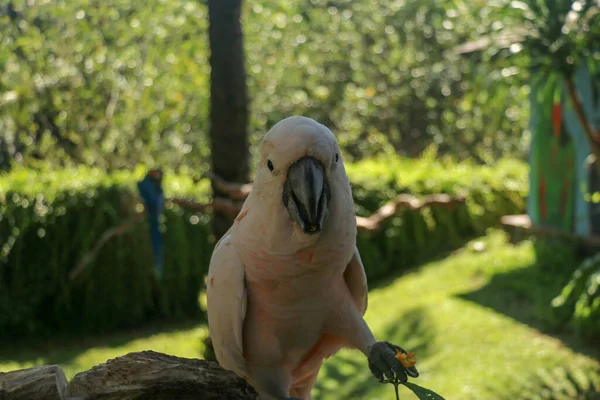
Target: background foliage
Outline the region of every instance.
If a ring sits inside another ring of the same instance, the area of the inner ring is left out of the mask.
[[[0,126],[11,153],[20,153],[25,160],[40,158],[71,161],[108,167],[133,166],[140,162],[176,164],[184,163],[193,168],[208,155],[206,136],[198,132],[205,132],[208,103],[208,63],[206,7],[194,1],[151,1],[142,8],[124,0],[100,2],[62,0],[56,1],[39,0],[35,1],[9,1],[5,13],[0,13],[0,103]]]
[[[357,158],[382,152],[394,152],[414,156],[434,142],[442,153],[452,152],[462,159],[471,155],[479,161],[492,161],[503,155],[523,156],[527,142],[525,104],[528,88],[519,84],[528,76],[516,64],[490,64],[487,53],[459,56],[454,47],[495,27],[488,2],[453,0],[415,2],[400,0],[387,1],[264,0],[245,3],[243,18],[251,109],[251,141],[255,144],[271,125],[289,114],[305,114],[329,125],[339,137],[348,157]],[[200,172],[208,167],[207,151],[209,75],[206,4],[195,0],[151,0],[142,7],[123,0],[92,2],[85,0],[31,1],[8,1],[0,18],[0,148],[0,157],[15,157],[28,165],[35,165],[38,159],[71,161],[109,168],[132,167],[140,162]]]

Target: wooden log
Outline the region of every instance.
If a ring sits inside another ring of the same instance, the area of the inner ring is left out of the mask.
[[[583,236],[568,232],[563,231],[557,228],[532,224],[528,215],[506,215],[501,218],[501,223],[504,229],[511,237],[511,241],[516,242],[529,235],[561,239],[574,242],[590,248],[600,248],[600,236]]]
[[[136,399],[159,400],[175,399],[182,400],[234,399],[239,400],[253,400],[258,398],[258,394],[246,381],[230,371],[224,370],[216,362],[177,357],[151,351],[143,351],[128,354],[108,361],[89,370],[78,374],[68,383],[64,400],[90,400],[94,399],[111,400],[131,400]]]
[[[64,400],[63,396],[67,383],[65,375],[61,368],[56,365],[46,365],[4,373],[0,373],[0,400]]]

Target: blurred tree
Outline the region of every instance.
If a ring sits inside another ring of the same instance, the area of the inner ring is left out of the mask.
[[[504,28],[490,34],[496,49],[503,55],[525,55],[530,60],[532,71],[547,80],[551,74],[558,73],[564,81],[569,99],[594,155],[600,160],[600,138],[584,109],[581,99],[574,82],[574,76],[578,66],[591,60],[600,58],[600,2],[596,0],[533,0],[511,1],[506,0],[499,3],[499,12],[494,14]]]
[[[245,183],[249,181],[248,116],[248,104],[242,29],[240,20],[242,0],[208,0],[211,79],[210,136],[213,172],[227,181]],[[228,230],[232,223],[232,215],[217,210],[214,214],[213,229],[217,240]],[[228,195],[221,191],[213,184],[214,197]]]
[[[598,173],[600,154],[600,92],[600,2],[596,0],[498,0],[493,6],[491,15],[496,21],[488,35],[462,46],[461,52],[468,53],[479,50],[493,54],[496,61],[502,62],[506,59],[516,63],[524,63],[529,73],[532,142],[530,156],[530,194],[528,202],[528,212],[533,224],[547,225],[584,235],[588,235],[599,228],[594,215],[595,206],[588,204],[592,193],[600,191]]]

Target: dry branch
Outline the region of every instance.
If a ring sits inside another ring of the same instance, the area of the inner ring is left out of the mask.
[[[412,195],[402,194],[379,209],[368,218],[356,216],[357,224],[357,229],[369,232],[374,232],[380,229],[385,221],[394,216],[404,209],[409,209],[417,211],[425,207],[437,206],[450,208],[465,202],[465,197],[452,197],[446,194],[438,194],[430,195],[420,200]],[[229,194],[233,200],[241,200],[245,199],[252,189],[252,183],[243,184],[227,182],[216,174],[209,172],[203,176],[212,180],[214,188]],[[223,203],[221,210],[234,214],[238,214],[243,204],[233,202],[227,203],[226,199],[222,199]],[[189,203],[186,207],[194,209],[193,203]],[[203,206],[200,210],[206,210]]]
[[[215,197],[211,203],[203,204],[183,199],[174,199],[170,200],[172,203],[189,210],[193,212],[199,212],[204,213],[211,212],[216,210],[221,211],[234,216],[238,214],[242,207],[243,203],[242,201],[235,201],[227,198]]]
[[[231,199],[236,200],[244,200],[250,193],[252,189],[253,185],[252,183],[244,183],[246,184],[228,182],[216,174],[212,172],[208,172],[203,176],[211,180],[213,187],[219,191],[227,194]]]
[[[100,250],[108,240],[114,236],[119,236],[125,234],[133,224],[138,223],[142,221],[141,215],[144,215],[140,213],[125,221],[119,225],[111,228],[104,232],[103,234],[93,247],[83,258],[78,264],[69,274],[69,280],[74,280],[78,277],[88,264],[92,262],[97,256]]]
[[[463,55],[469,54],[475,52],[483,51],[493,45],[494,46],[502,48],[507,48],[513,44],[522,42],[525,38],[526,30],[522,29],[517,29],[494,37],[490,36],[484,36],[472,41],[464,43],[455,47],[453,50],[456,54]]]
[[[446,194],[436,194],[427,196],[421,200],[411,195],[403,194],[389,202],[367,218],[358,216],[356,217],[357,223],[357,229],[368,232],[374,232],[381,229],[385,221],[394,216],[404,209],[409,209],[417,211],[425,207],[437,206],[451,208],[458,204],[465,203],[465,197],[452,197]],[[202,205],[187,201],[174,201],[177,205],[199,212],[204,212],[217,209],[235,215],[241,210],[243,203],[221,198],[215,198],[212,204]],[[243,184],[227,182],[217,175],[209,171],[204,177],[211,179],[214,186],[220,190],[229,194],[233,200],[241,200],[245,199],[252,189],[252,183]]]
[[[419,211],[424,208],[433,206],[449,208],[454,208],[456,205],[465,203],[465,197],[452,197],[446,194],[436,194],[427,196],[422,199],[419,199],[411,195],[403,194],[397,197],[386,204],[370,216],[368,218],[357,216],[357,229],[371,233],[375,232],[382,228],[385,222],[389,219],[395,216],[401,211],[405,209],[409,209],[415,211]]]

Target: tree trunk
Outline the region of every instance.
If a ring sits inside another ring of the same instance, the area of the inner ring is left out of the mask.
[[[211,124],[210,133],[212,156],[212,171],[228,182],[245,183],[249,181],[249,156],[247,132],[248,118],[248,105],[242,28],[240,19],[242,0],[208,0],[209,18],[209,37],[211,52],[210,58],[211,74],[211,105],[210,114]],[[222,211],[214,211],[213,231],[217,240],[229,229],[235,216]],[[213,184],[214,197],[228,197],[227,193],[221,191]]]
[[[12,167],[11,162],[12,157],[10,153],[8,144],[6,139],[0,136],[0,172],[6,172],[10,171]]]
[[[572,77],[565,75],[564,78],[566,83],[567,91],[577,117],[589,142],[592,154],[594,155],[596,159],[600,159],[600,138],[597,133],[593,131],[593,129],[586,116],[578,94],[572,79]]]

